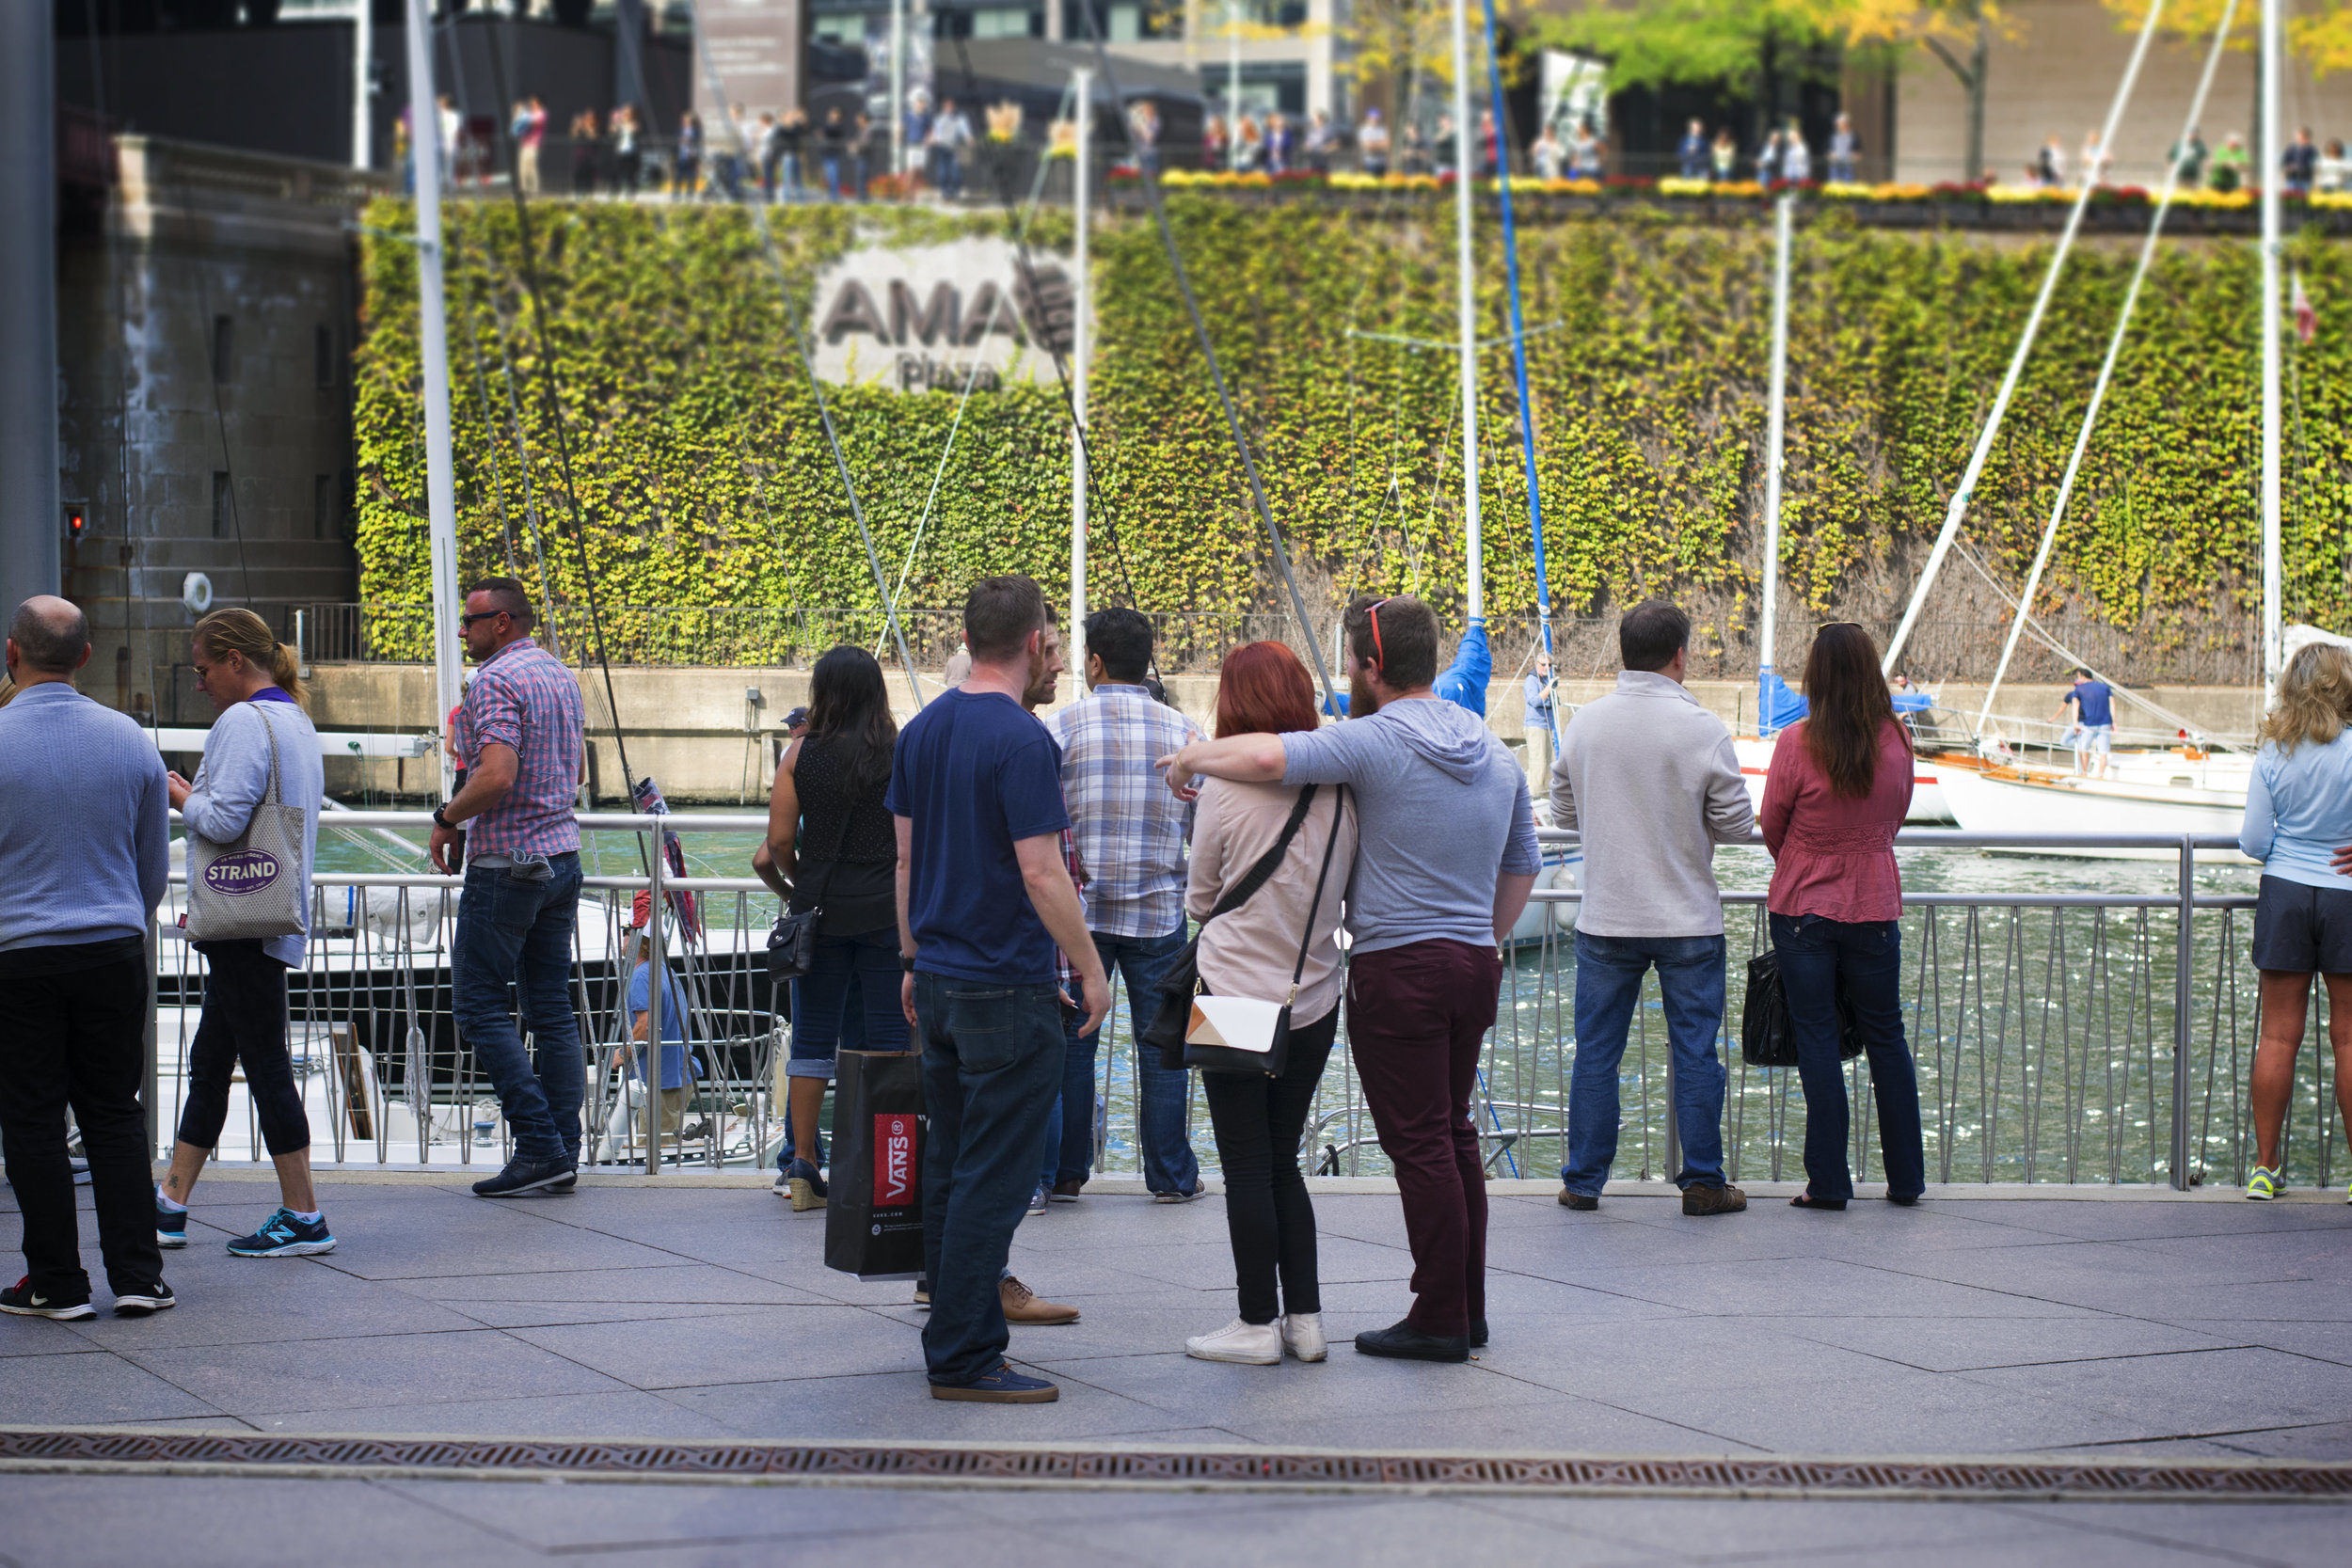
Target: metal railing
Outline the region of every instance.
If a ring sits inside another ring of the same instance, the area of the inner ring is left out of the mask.
[[[1905,898],[1903,1013],[1916,1069],[1931,1181],[2194,1185],[2245,1180],[2253,1154],[2247,1085],[2258,1019],[2256,977],[2248,958],[2252,896],[2199,891],[2194,853],[2231,843],[2209,837],[1999,835],[1907,830],[1897,848],[2130,850],[2177,863],[2163,893],[1916,893]],[[610,1167],[765,1166],[784,1141],[780,1070],[790,1035],[767,977],[764,943],[777,900],[752,879],[645,873],[635,847],[657,818],[583,815],[591,854],[569,980],[591,1070],[584,1159]],[[320,873],[309,964],[289,977],[294,1049],[322,1159],[432,1166],[500,1164],[506,1145],[493,1093],[452,1014],[449,966],[458,881],[431,874]],[[1574,890],[1543,890],[1507,957],[1498,1021],[1486,1048],[1473,1110],[1492,1175],[1548,1174],[1565,1151],[1574,1041]],[[613,1059],[624,1029],[619,933],[634,893],[652,892],[658,970],[678,974],[702,1069],[681,1128],[653,1137]],[[1716,1042],[1729,1069],[1723,1129],[1731,1180],[1800,1176],[1804,1102],[1793,1069],[1748,1068],[1737,1049],[1747,958],[1766,945],[1762,893],[1725,893],[1729,1004]],[[1619,1074],[1624,1117],[1616,1179],[1669,1180],[1678,1162],[1662,1009],[1648,981]],[[1381,1175],[1389,1170],[1342,1032],[1299,1156],[1316,1174]],[[2334,1089],[2322,1004],[2313,1004],[2283,1159],[2294,1185],[2336,1180]],[[202,959],[168,930],[159,969],[155,1107],[167,1144],[200,1001]],[[1139,1169],[1135,1031],[1121,991],[1098,1053],[1097,1171],[1122,1175]],[[1863,1058],[1849,1068],[1854,1173],[1867,1181],[1878,1165],[1868,1067]],[[657,819],[680,835],[739,835],[746,862],[764,817],[695,814]],[[326,813],[324,829],[416,833],[430,820],[421,813]],[[224,1137],[224,1158],[261,1157],[249,1106]],[[679,894],[698,900],[701,932],[690,941],[675,932]],[[1187,1109],[1197,1149],[1215,1158],[1197,1094]],[[1556,861],[1575,841],[1547,832],[1546,854]]]

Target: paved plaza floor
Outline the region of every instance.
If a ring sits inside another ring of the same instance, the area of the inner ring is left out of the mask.
[[[223,1178],[199,1187],[187,1250],[166,1259],[180,1307],[148,1321],[0,1321],[0,1424],[622,1439],[765,1439],[1669,1455],[2018,1455],[2352,1460],[2352,1209],[2339,1203],[1934,1198],[1908,1212],[1864,1199],[1844,1214],[1798,1212],[1761,1196],[1745,1215],[1685,1220],[1671,1196],[1613,1196],[1584,1215],[1526,1191],[1494,1198],[1488,1348],[1466,1367],[1391,1363],[1355,1355],[1347,1338],[1402,1315],[1411,1264],[1393,1196],[1318,1195],[1329,1362],[1252,1369],[1188,1360],[1182,1342],[1232,1318],[1232,1271],[1220,1198],[1176,1207],[1099,1193],[1023,1224],[1012,1266],[1038,1292],[1084,1309],[1074,1325],[1015,1329],[1011,1355],[1062,1386],[1057,1404],[1003,1408],[929,1400],[908,1286],[860,1283],[821,1267],[822,1222],[752,1186],[584,1186],[575,1196],[502,1204],[473,1199],[461,1185],[328,1180],[322,1192],[342,1248],[324,1259],[239,1260],[220,1245],[267,1214],[274,1188]],[[617,1563],[774,1561],[880,1549],[969,1563],[1406,1560],[1474,1546],[1484,1561],[1800,1560],[1899,1547],[1913,1560],[2343,1562],[2352,1506],[2311,1503],[2061,1503],[1001,1491],[0,1473],[0,1562],[540,1561],[580,1554]]]

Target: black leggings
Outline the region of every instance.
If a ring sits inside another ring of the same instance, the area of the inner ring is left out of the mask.
[[[227,1116],[232,1071],[241,1059],[265,1145],[273,1157],[294,1153],[310,1148],[310,1127],[288,1055],[286,965],[266,954],[260,940],[198,943],[208,963],[200,1022],[188,1054],[186,1093],[177,1141],[208,1149],[215,1148]]]
[[[1222,1170],[1231,1243],[1234,1257],[1241,1320],[1253,1324],[1271,1323],[1280,1312],[1310,1314],[1320,1312],[1314,1213],[1297,1158],[1301,1134],[1336,1036],[1340,1011],[1336,1006],[1324,1018],[1293,1032],[1283,1074],[1205,1072],[1200,1075]],[[1281,1306],[1276,1302],[1279,1272]]]

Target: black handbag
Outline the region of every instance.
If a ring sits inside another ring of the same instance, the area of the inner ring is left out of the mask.
[[[1163,1069],[1182,1071],[1185,1067],[1185,1036],[1189,1029],[1192,1000],[1199,990],[1198,931],[1155,986],[1155,1004],[1151,1023],[1138,1033],[1138,1047],[1155,1050]],[[1213,909],[1200,926],[1243,905],[1273,876],[1306,818],[1318,786],[1309,784],[1302,790],[1274,846],[1253,864],[1248,874]]]
[[[1311,945],[1313,929],[1343,822],[1345,806],[1345,786],[1339,784],[1335,804],[1334,821],[1309,911],[1289,990],[1273,1022],[1268,1047],[1263,1052],[1202,1040],[1200,1036],[1216,1032],[1201,1026],[1209,1021],[1196,997],[1207,991],[1203,985],[1187,1008],[1186,1040],[1184,1058],[1186,1066],[1205,1072],[1257,1073],[1279,1078],[1286,1069],[1292,1013],[1305,961]]]
[[[797,911],[787,910],[776,922],[768,938],[769,968],[772,983],[785,984],[804,976],[813,966],[819,924],[822,913],[821,894],[832,876],[846,840],[854,801],[846,804],[840,830],[836,836],[833,858],[823,863],[819,877],[809,890],[810,907]]]
[[[1769,948],[1748,960],[1748,980],[1741,1022],[1742,1059],[1750,1067],[1783,1068],[1800,1065],[1794,1023],[1788,1005],[1776,950]],[[1850,1061],[1863,1053],[1865,1046],[1842,987],[1835,998],[1839,1026],[1839,1060]]]

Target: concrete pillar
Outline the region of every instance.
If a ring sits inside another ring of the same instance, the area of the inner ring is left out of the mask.
[[[28,595],[58,593],[62,586],[57,420],[57,366],[56,304],[56,157],[52,0],[9,0],[0,6],[0,147],[8,150],[0,159],[0,619]]]

